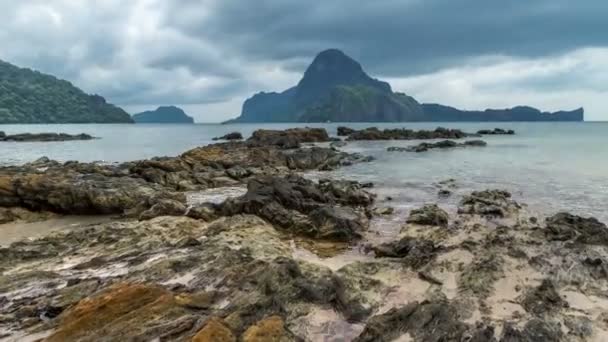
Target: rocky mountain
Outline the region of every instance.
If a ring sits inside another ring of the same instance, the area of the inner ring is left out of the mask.
[[[259,93],[246,100],[239,117],[228,122],[390,122],[413,121],[582,121],[584,116],[583,108],[568,112],[545,113],[530,107],[515,107],[511,109],[476,111],[463,111],[451,107],[435,104],[420,104],[412,97],[402,93],[393,92],[389,84],[368,76],[359,63],[339,50],[331,49],[319,53],[305,72],[303,77],[297,85],[280,93]]]
[[[193,118],[189,116],[181,109],[177,107],[173,106],[160,106],[155,110],[151,111],[147,111],[133,115],[133,120],[137,123],[194,123]]]
[[[124,110],[107,102],[104,98],[98,95],[91,95],[87,94],[67,81],[26,68],[21,68],[0,60],[0,124],[19,123],[131,123],[132,119]]]

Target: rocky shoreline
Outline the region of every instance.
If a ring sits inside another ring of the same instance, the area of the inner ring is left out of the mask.
[[[0,142],[59,142],[63,141],[86,140],[92,140],[96,138],[88,134],[83,133],[74,135],[63,133],[19,133],[21,134],[8,135],[4,132],[0,130]]]
[[[196,341],[604,341],[608,334],[608,227],[596,220],[560,212],[545,219],[535,217],[505,190],[474,191],[460,199],[457,212],[451,213],[436,204],[428,204],[396,219],[401,222],[401,230],[379,241],[374,223],[382,216],[402,215],[385,206],[391,203],[377,198],[372,185],[337,179],[310,180],[302,176],[309,171],[329,171],[370,160],[364,156],[302,144],[334,141],[324,130],[299,129],[284,131],[259,131],[246,141],[215,144],[190,150],[177,157],[165,157],[112,165],[71,162],[64,163],[43,159],[26,165],[0,168],[0,221],[46,219],[51,215],[80,214],[109,214],[117,217],[107,223],[87,224],[37,239],[25,239],[0,249],[0,339],[62,341],[137,340]],[[243,195],[212,203],[188,203],[188,192],[228,186],[247,186]],[[440,184],[442,192],[455,187],[453,179]]]

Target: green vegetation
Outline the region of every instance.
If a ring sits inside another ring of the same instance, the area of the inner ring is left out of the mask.
[[[55,77],[0,61],[0,123],[4,124],[15,123],[131,123],[132,119],[126,112],[118,107],[107,103],[103,97],[96,95],[88,95],[67,81],[58,79]]]

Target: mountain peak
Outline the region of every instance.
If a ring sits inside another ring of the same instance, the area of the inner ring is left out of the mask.
[[[295,95],[295,102],[298,107],[304,106],[328,95],[333,88],[337,86],[344,85],[348,86],[361,85],[371,87],[384,92],[390,92],[391,88],[387,83],[376,80],[367,75],[360,64],[340,50],[336,49],[329,49],[321,52],[316,56],[311,64],[307,69],[297,87],[297,91]]]

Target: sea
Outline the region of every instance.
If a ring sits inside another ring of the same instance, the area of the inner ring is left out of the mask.
[[[309,173],[310,178],[334,177],[374,183],[380,205],[392,206],[400,212],[428,203],[438,203],[449,211],[454,211],[462,196],[474,190],[503,189],[510,191],[517,201],[527,204],[529,210],[542,218],[560,211],[566,211],[584,216],[593,216],[604,222],[608,222],[608,122],[556,122],[496,123],[485,122],[481,123],[337,123],[315,124],[111,124],[45,125],[1,125],[0,130],[9,134],[29,132],[87,133],[100,138],[89,141],[13,143],[0,141],[0,166],[15,165],[32,161],[44,156],[61,161],[75,160],[89,162],[113,163],[162,156],[175,156],[195,147],[214,143],[213,138],[237,130],[247,137],[256,129],[282,129],[305,126],[326,128],[331,135],[336,135],[337,126],[346,126],[357,129],[373,126],[387,128],[433,129],[437,127],[458,128],[468,132],[498,127],[517,131],[515,136],[483,136],[488,145],[484,148],[475,147],[444,150],[434,150],[424,153],[386,152],[387,147],[414,145],[420,141],[364,141],[350,142],[341,150],[373,156],[375,161],[345,167],[333,173]],[[453,197],[438,198],[439,182],[454,179]],[[215,190],[208,195],[217,200],[219,191]],[[226,189],[226,195],[235,194],[234,189]],[[396,219],[404,219],[399,215],[395,215]]]

